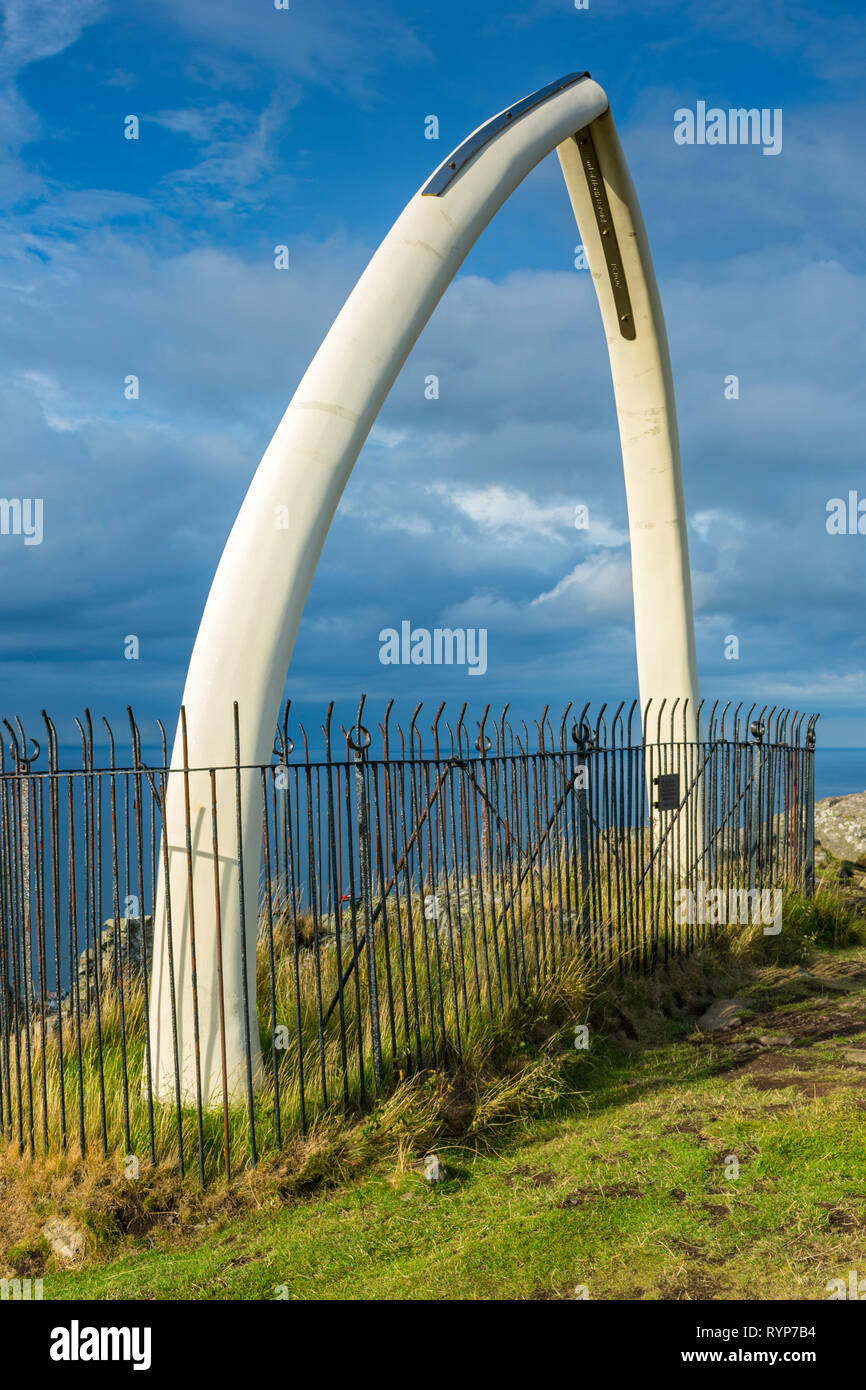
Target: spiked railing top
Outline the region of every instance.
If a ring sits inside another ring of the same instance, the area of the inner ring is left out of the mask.
[[[340,722],[338,739],[333,726],[334,702],[330,701],[319,729],[322,738],[313,745],[302,720],[291,726],[291,701],[286,702],[274,738],[273,759],[279,764],[361,760],[404,761],[427,757],[469,760],[478,757],[629,748],[651,743],[717,742],[813,748],[818,715],[780,706],[702,700],[689,721],[688,701],[648,701],[642,710],[637,700],[601,704],[597,709],[569,702],[560,716],[551,717],[549,704],[529,726],[525,719],[509,721],[510,702],[495,713],[487,703],[478,719],[469,720],[466,702],[448,719],[445,700],[439,704],[429,725],[423,718],[424,702],[418,702],[408,721],[392,720],[394,699],[388,701],[375,725],[377,741],[365,721],[366,696],[361,697],[355,717],[348,728]],[[99,722],[106,732],[100,744],[90,709],[74,720],[82,750],[79,767],[60,767],[60,745],[54,721],[43,711],[39,740],[18,718],[1,720],[7,734],[0,741],[0,775],[65,771],[87,773],[168,768],[169,751],[165,725],[156,718],[155,761],[144,762],[141,729],[128,706],[127,755],[118,749],[113,729],[104,715]],[[107,766],[96,757],[99,749],[107,746]],[[695,740],[683,736],[690,726],[698,732]]]

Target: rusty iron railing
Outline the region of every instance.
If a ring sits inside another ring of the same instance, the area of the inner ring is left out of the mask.
[[[309,1131],[321,1114],[360,1112],[406,1076],[456,1063],[473,1027],[498,1028],[510,1009],[576,950],[606,968],[651,971],[674,955],[688,954],[712,932],[713,914],[680,911],[685,889],[695,902],[746,903],[755,918],[766,889],[814,886],[814,715],[716,704],[695,710],[691,740],[673,737],[685,723],[675,706],[568,709],[554,724],[546,710],[531,726],[485,712],[470,728],[465,704],[453,722],[440,707],[422,734],[420,704],[404,728],[385,708],[375,745],[365,726],[363,699],[353,726],[333,735],[330,705],[316,751],[302,724],[292,734],[286,705],[269,765],[252,770],[261,786],[261,861],[255,1008],[267,1067],[246,1107],[174,1104],[156,1103],[149,1069],[148,996],[154,904],[166,861],[161,851],[161,814],[169,771],[164,729],[148,762],[131,709],[124,756],[107,721],[76,720],[80,753],[62,757],[54,723],[44,714],[38,740],[16,719],[0,745],[0,1135],[30,1157],[55,1152],[118,1154],[125,1164],[174,1159],[183,1172],[193,1156],[201,1177],[222,1167],[227,1173]],[[243,950],[243,942],[219,939],[219,952]],[[212,815],[216,825],[216,776],[211,775]]]

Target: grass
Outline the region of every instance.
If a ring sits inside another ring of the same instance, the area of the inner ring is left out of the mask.
[[[50,1274],[46,1292],[51,1298],[317,1298],[570,1298],[581,1284],[593,1298],[681,1297],[818,1298],[828,1279],[866,1265],[866,1144],[862,1084],[818,1102],[796,1086],[756,1093],[744,1078],[731,1079],[726,1056],[671,1036],[642,1055],[609,1041],[585,1062],[582,1092],[493,1146],[442,1146],[440,1153],[453,1178],[432,1190],[412,1162],[383,1164],[350,1184],[306,1198],[262,1193],[260,1204],[236,1216],[205,1217],[201,1231],[181,1221],[84,1272]],[[739,1155],[740,1177],[726,1179],[724,1158]]]
[[[294,1140],[283,1154],[229,1186],[216,1180],[203,1192],[163,1167],[127,1182],[115,1166],[0,1163],[0,1268],[45,1276],[45,1298],[418,1299],[572,1298],[583,1288],[591,1298],[824,1298],[827,1281],[866,1266],[866,1067],[846,1054],[866,1049],[866,958],[860,921],[830,888],[809,903],[792,896],[781,938],[740,931],[649,979],[594,981],[581,969],[527,1001],[462,1071],[424,1073],[401,1084],[368,1115],[349,1125],[322,1118],[306,1145]],[[86,1232],[88,1254],[81,1269],[63,1269],[46,1251],[41,1226],[54,1211],[68,1216]],[[750,1006],[735,1029],[720,1035],[697,1034],[694,1019],[714,997],[734,993]],[[434,1188],[422,1176],[423,1155],[434,1146],[450,1176]],[[575,1022],[588,1023],[590,1047],[578,1052],[572,1043]]]

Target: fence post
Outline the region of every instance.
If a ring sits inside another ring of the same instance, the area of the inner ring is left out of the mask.
[[[587,935],[591,927],[589,833],[588,791],[589,769],[587,757],[593,743],[591,727],[587,724],[575,721],[571,735],[576,746],[576,767],[574,783],[577,794],[581,889],[581,927]]]
[[[476,739],[474,745],[480,756],[479,781],[481,796],[480,818],[481,822],[481,873],[487,864],[491,839],[490,809],[486,763],[486,757],[492,746],[490,738],[485,734],[484,727],[487,716],[487,710],[479,724],[479,735]]]
[[[377,972],[376,968],[372,892],[369,814],[366,783],[366,754],[371,742],[371,735],[361,724],[362,700],[356,723],[348,739],[353,755],[355,771],[361,888],[364,916],[364,933],[367,957],[372,1055],[376,1086],[382,1086],[383,1074]]]
[[[806,783],[804,889],[806,897],[813,897],[815,888],[815,834],[814,823],[815,801],[815,771],[814,767],[816,736],[814,728],[808,728],[806,735]]]
[[[36,1006],[36,994],[33,979],[31,921],[31,875],[30,852],[31,821],[30,812],[30,766],[39,756],[41,750],[38,742],[33,738],[33,753],[27,758],[27,739],[20,721],[16,716],[17,736],[7,720],[2,720],[12,736],[10,749],[15,765],[15,783],[19,795],[20,817],[20,855],[19,860],[21,891],[21,909],[24,981],[22,1001],[29,1028],[29,1014]],[[13,792],[13,818],[15,810]],[[14,821],[12,835],[14,840]]]
[[[750,731],[754,744],[752,751],[752,766],[750,783],[748,861],[748,888],[752,890],[758,887],[761,795],[763,766],[762,745],[764,726],[761,720],[755,720],[751,722]]]

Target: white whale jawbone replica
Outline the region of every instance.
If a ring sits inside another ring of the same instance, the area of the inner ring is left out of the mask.
[[[695,743],[699,736],[697,713],[699,699],[690,572],[675,398],[666,331],[645,228],[636,195],[610,111],[556,149],[595,286],[608,347],[617,411],[628,513],[637,662],[641,706],[649,713],[646,743],[667,743],[663,761],[647,762],[648,797],[651,808],[658,804],[654,775],[662,772],[679,777],[679,799],[688,809],[672,823],[670,813],[652,812],[660,871],[678,880],[701,858],[704,844],[702,787]],[[604,243],[615,242],[615,258]]]
[[[674,390],[664,321],[642,217],[612,118],[608,111],[577,137],[559,146],[557,151],[596,289],[609,353],[617,411],[627,499],[639,684],[642,705],[689,701],[684,714],[674,720],[676,738],[694,739],[697,677],[690,575]],[[612,292],[603,240],[616,236],[622,275],[628,292],[634,337],[623,335],[620,309]],[[603,179],[610,230],[594,216],[592,192],[582,165],[594,157]],[[588,137],[591,149],[584,154],[580,142]]]
[[[687,711],[679,737],[693,736],[697,686],[686,531],[672,383],[665,332],[645,232],[604,92],[587,74],[575,74],[501,112],[454,151],[409,203],[371,260],[304,376],[256,472],[226,544],[207,600],[184,687],[189,769],[230,768],[235,761],[233,701],[239,705],[239,766],[268,764],[292,649],[322,546],[355,460],[416,339],[481,231],[532,168],[557,148],[599,300],[612,368],[626,481],[632,560],[640,699],[678,699]],[[150,1049],[154,1094],[162,1100],[215,1104],[248,1098],[263,1074],[254,993],[262,814],[261,773],[217,772],[219,912],[215,885],[210,773],[189,772],[189,844],[182,740],[178,731],[173,750],[164,821],[166,871],[157,895],[150,1009]],[[224,1003],[225,1066],[222,1057],[219,999]],[[289,529],[274,524],[279,509],[288,509]],[[222,991],[218,971],[218,929],[222,940]]]

